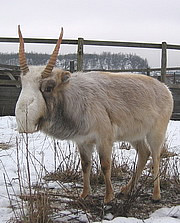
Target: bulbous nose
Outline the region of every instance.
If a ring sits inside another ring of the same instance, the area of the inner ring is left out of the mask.
[[[38,131],[38,126],[40,118],[43,116],[45,109],[45,103],[41,95],[37,93],[38,94],[29,96],[29,93],[28,96],[22,93],[16,105],[15,114],[18,127],[18,131],[21,133],[32,133]]]

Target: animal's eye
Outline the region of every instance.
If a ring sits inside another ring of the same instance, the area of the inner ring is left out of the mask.
[[[56,84],[54,80],[44,80],[41,84],[40,89],[42,93],[51,93],[56,85]]]
[[[52,92],[53,88],[53,86],[48,86],[45,88],[45,92],[50,92],[48,93]]]

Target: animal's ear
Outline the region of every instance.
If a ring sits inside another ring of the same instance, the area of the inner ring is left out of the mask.
[[[66,71],[63,71],[62,76],[61,74],[61,79],[62,83],[66,83],[69,82],[71,76],[70,72]]]

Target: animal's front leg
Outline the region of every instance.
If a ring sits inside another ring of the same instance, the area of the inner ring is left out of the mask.
[[[111,143],[107,143],[102,146],[99,146],[99,154],[101,165],[102,170],[104,175],[104,179],[106,188],[106,192],[105,194],[104,201],[106,204],[110,202],[110,201],[114,199],[114,193],[111,181],[111,161],[112,145]]]
[[[86,198],[89,194],[91,189],[90,186],[90,178],[91,164],[91,160],[93,148],[93,145],[91,144],[87,144],[89,145],[82,145],[78,146],[80,154],[81,160],[82,169],[83,175],[83,190],[80,196],[82,198]]]

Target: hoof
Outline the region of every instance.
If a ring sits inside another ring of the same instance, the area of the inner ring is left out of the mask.
[[[161,195],[159,194],[155,196],[153,194],[152,199],[153,203],[157,203],[160,202],[161,198]]]
[[[81,193],[80,198],[82,199],[86,199],[88,197],[89,193]]]
[[[104,198],[104,204],[108,204],[115,199],[115,197],[113,193],[112,195],[108,195],[110,196]]]

